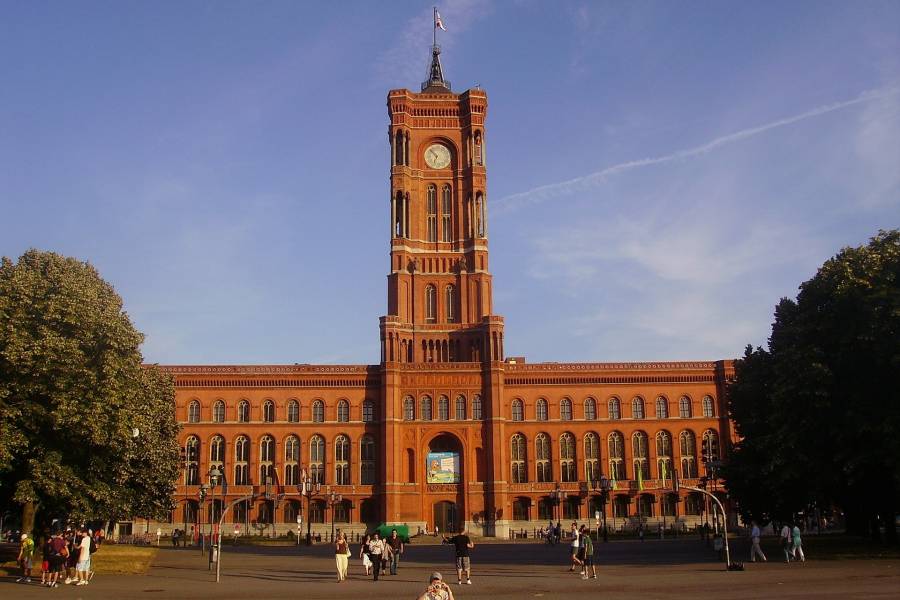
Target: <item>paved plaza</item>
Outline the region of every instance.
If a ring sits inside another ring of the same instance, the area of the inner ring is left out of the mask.
[[[574,593],[583,598],[662,598],[711,597],[734,599],[747,598],[900,598],[900,560],[808,560],[805,564],[747,563],[745,572],[725,572],[712,551],[693,538],[661,541],[619,541],[598,545],[601,562],[598,579],[585,581],[568,571],[568,548],[564,545],[552,547],[535,543],[479,543],[473,551],[473,585],[457,586],[450,546],[409,544],[396,577],[386,576],[378,583],[364,577],[359,558],[351,561],[351,580],[342,584],[335,583],[334,561],[328,547],[227,547],[224,553],[222,582],[217,585],[198,549],[161,549],[147,576],[97,576],[89,587],[62,586],[55,590],[13,583],[14,577],[0,581],[0,598],[72,597],[87,598],[250,598],[257,600],[272,598],[355,598],[377,596],[393,599],[415,599],[432,571],[439,570],[452,585],[456,598],[571,598]],[[734,551],[744,560],[746,545],[738,542]]]

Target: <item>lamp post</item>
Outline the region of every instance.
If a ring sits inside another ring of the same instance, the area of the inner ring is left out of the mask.
[[[554,508],[554,512],[556,516],[556,520],[559,521],[560,517],[558,509],[563,493],[558,482],[557,481],[555,489],[554,489],[549,492],[550,497],[553,501]]]
[[[200,546],[201,550],[201,555],[205,552],[205,539],[203,534],[202,521],[202,515],[204,503],[210,488],[209,484],[204,483],[200,485],[198,495],[199,499],[198,514],[197,533],[201,542]]]
[[[331,517],[331,538],[332,542],[334,539],[335,517],[334,512],[335,506],[343,501],[341,494],[336,494],[332,489],[327,497],[327,501],[330,507]]]
[[[211,543],[218,545],[221,535],[218,529],[218,522],[221,516],[221,510],[224,505],[225,495],[224,474],[217,464],[209,469],[208,475],[211,487],[212,496],[215,497],[215,490],[218,486],[222,490],[221,495],[220,512],[213,511],[214,519],[210,518],[210,527]],[[213,519],[216,523],[215,530],[213,527]],[[213,498],[213,507],[215,501]]]
[[[609,492],[611,488],[610,480],[602,474],[598,482],[601,495],[601,500],[603,521],[602,525],[603,529],[602,533],[604,542],[608,542],[608,537],[606,519],[606,508],[609,497]]]
[[[301,478],[300,482],[297,486],[298,492],[307,499],[307,523],[306,546],[311,545],[311,502],[312,496],[320,494],[321,488],[321,483],[316,479],[308,475],[306,469],[302,469]]]

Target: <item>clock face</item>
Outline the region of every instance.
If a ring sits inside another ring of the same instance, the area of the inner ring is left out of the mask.
[[[428,166],[435,169],[442,169],[448,167],[451,161],[451,155],[448,148],[440,144],[432,144],[425,152],[425,161]]]

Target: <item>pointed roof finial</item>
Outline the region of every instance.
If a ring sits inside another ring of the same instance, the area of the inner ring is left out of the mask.
[[[451,88],[450,83],[444,79],[441,63],[439,58],[441,50],[436,41],[436,33],[438,28],[446,32],[440,15],[434,6],[432,58],[427,81],[423,82],[421,88],[423,92],[427,91],[436,92],[449,92]]]

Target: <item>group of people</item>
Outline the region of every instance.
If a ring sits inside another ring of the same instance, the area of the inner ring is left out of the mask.
[[[802,542],[801,531],[798,523],[794,523],[793,526],[785,523],[780,530],[780,541],[786,564],[792,560],[805,562],[805,556],[802,547]],[[750,531],[751,545],[750,558],[751,562],[756,562],[757,558],[766,563],[767,558],[760,547],[760,540],[761,534],[760,529],[757,523],[753,520]]]
[[[571,523],[571,558],[572,564],[570,568],[570,572],[574,572],[576,567],[580,567],[580,573],[582,579],[597,578],[596,568],[593,561],[594,547],[590,532],[585,525],[578,526],[576,522]]]
[[[81,586],[88,585],[94,575],[90,558],[102,542],[102,535],[85,528],[75,530],[57,531],[45,538],[41,546],[41,584],[53,588],[57,587],[61,583]],[[37,547],[34,540],[26,534],[21,534],[19,554],[16,558],[23,574],[17,579],[18,583],[30,583]]]

